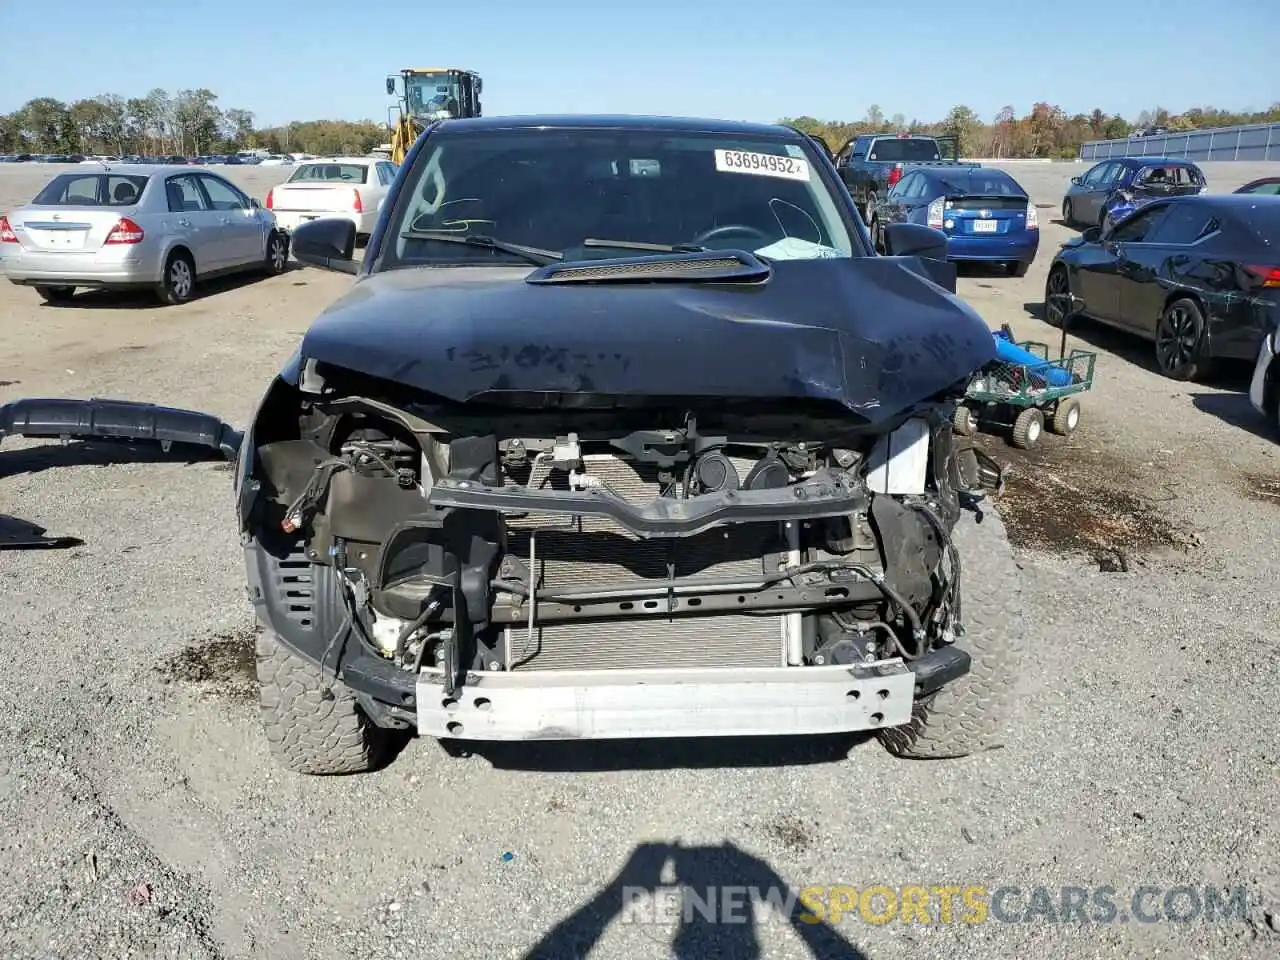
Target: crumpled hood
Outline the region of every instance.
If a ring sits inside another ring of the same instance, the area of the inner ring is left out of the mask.
[[[533,285],[522,282],[532,268],[483,267],[409,268],[364,277],[317,318],[302,340],[299,354],[464,402],[494,391],[589,393],[620,395],[833,400],[873,422],[888,419],[975,371],[995,357],[993,340],[985,321],[966,304],[912,270],[907,260],[881,257],[775,262],[772,279],[763,284],[654,283]]]

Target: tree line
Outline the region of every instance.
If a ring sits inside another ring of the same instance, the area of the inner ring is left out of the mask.
[[[1039,158],[1068,159],[1078,157],[1081,143],[1101,139],[1121,139],[1136,131],[1159,125],[1175,132],[1253,123],[1280,122],[1280,101],[1261,111],[1231,111],[1208,107],[1191,109],[1177,115],[1159,107],[1141,113],[1133,124],[1118,115],[1096,109],[1089,113],[1069,114],[1060,107],[1046,102],[1036,102],[1028,113],[1019,118],[1013,106],[1006,106],[987,124],[969,106],[954,106],[945,119],[930,123],[906,119],[900,112],[887,119],[879,107],[873,105],[862,120],[854,122],[820,120],[806,116],[784,119],[779,122],[822,137],[835,152],[850,139],[861,134],[887,132],[958,136],[963,156],[989,158]]]
[[[217,94],[206,88],[180,90],[174,93],[158,88],[141,97],[127,98],[111,93],[67,103],[48,97],[35,98],[10,114],[0,114],[0,153],[190,156],[226,153],[247,149],[265,149],[276,153],[301,152],[319,155],[364,154],[390,138],[386,126],[373,121],[315,120],[264,128],[257,127],[252,110],[219,107]]]
[[[374,121],[312,120],[265,128],[257,128],[252,110],[219,107],[217,94],[206,88],[180,90],[174,93],[158,88],[141,97],[126,98],[111,93],[67,103],[48,97],[33,99],[9,115],[0,114],[0,153],[147,155],[200,155],[258,148],[278,152],[302,152],[320,155],[364,154],[390,138],[385,125]],[[987,124],[970,107],[959,105],[937,122],[908,121],[901,112],[887,118],[879,106],[872,106],[859,122],[826,121],[807,116],[784,118],[780,122],[823,137],[834,151],[850,138],[863,133],[896,132],[959,136],[963,155],[998,158],[1074,158],[1083,141],[1124,138],[1137,129],[1160,125],[1178,131],[1260,122],[1280,122],[1280,102],[1263,111],[1244,112],[1205,107],[1174,114],[1160,107],[1139,114],[1134,123],[1096,108],[1090,113],[1068,114],[1057,105],[1039,101],[1021,118],[1007,105]]]

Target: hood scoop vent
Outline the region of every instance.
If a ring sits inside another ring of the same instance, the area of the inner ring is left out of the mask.
[[[768,279],[772,271],[766,263],[748,252],[736,250],[711,251],[558,263],[542,267],[528,276],[525,282],[532,284],[663,282],[756,282]]]

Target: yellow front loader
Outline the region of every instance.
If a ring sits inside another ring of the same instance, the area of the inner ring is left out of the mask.
[[[390,160],[399,165],[426,125],[440,119],[481,116],[482,79],[476,72],[455,68],[405,68],[396,76],[386,77],[387,95],[400,96],[397,106],[389,108]]]

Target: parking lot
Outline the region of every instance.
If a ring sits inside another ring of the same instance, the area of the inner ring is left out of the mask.
[[[1082,323],[1067,345],[1099,351],[1096,380],[1073,438],[1047,437],[1029,453],[987,436],[983,445],[1016,471],[1001,505],[1025,578],[1030,657],[1004,747],[959,761],[901,762],[864,737],[775,742],[620,745],[541,744],[453,757],[432,740],[414,740],[387,770],[355,778],[307,778],[286,773],[270,759],[258,725],[252,635],[226,464],[181,462],[152,451],[9,440],[0,453],[0,509],[86,541],[72,551],[0,552],[6,607],[0,645],[7,667],[0,685],[0,953],[5,957],[389,958],[394,957],[809,957],[892,958],[1140,956],[1258,958],[1280,954],[1280,832],[1275,803],[1280,732],[1280,445],[1247,402],[1247,366],[1205,384],[1171,382],[1154,373],[1150,345]],[[150,295],[81,294],[69,307],[44,306],[34,291],[0,282],[0,402],[36,396],[121,397],[202,409],[241,425],[315,314],[347,288],[351,278],[299,267],[277,277],[218,281],[188,305],[161,308]],[[693,886],[1020,887],[1005,911],[1022,911],[1033,887],[1050,890],[1056,917],[931,924],[868,921],[859,909],[828,925],[770,919],[740,924],[625,923],[623,889],[674,881]],[[1041,248],[1025,278],[964,269],[958,290],[995,328],[1007,322],[1019,337],[1059,342],[1037,315],[1051,255],[1074,232],[1057,222],[1065,184],[1087,164],[1006,164],[1040,206]],[[1247,889],[1246,918],[1140,921],[1124,911],[1140,886]],[[1061,915],[1061,887],[1112,887],[1127,921],[1083,923]],[[58,167],[0,166],[0,213],[29,199]],[[1228,191],[1280,164],[1204,163],[1211,191]],[[225,174],[260,199],[289,169],[227,167]],[[982,557],[965,557],[965,576],[980,576]]]

